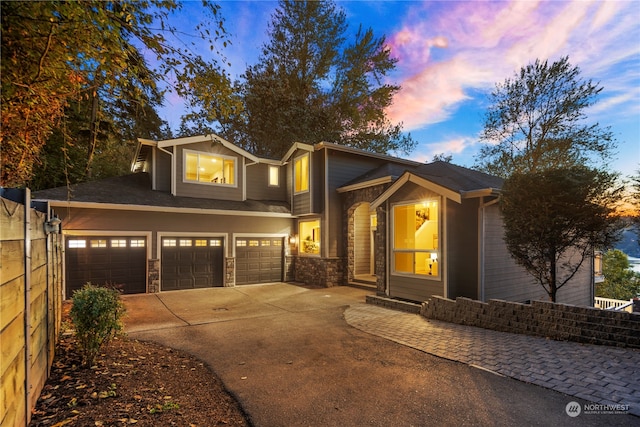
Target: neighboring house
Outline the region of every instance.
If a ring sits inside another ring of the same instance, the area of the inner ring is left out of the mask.
[[[426,164],[324,142],[314,145],[295,143],[280,160],[259,158],[213,134],[162,141],[139,140],[131,175],[35,192],[32,199],[48,202],[63,221],[66,297],[87,282],[123,284],[126,294],[221,286],[232,286],[283,281],[294,281],[317,286],[337,286],[358,279],[375,283],[378,294],[421,302],[432,295],[522,301],[547,298],[542,289],[510,258],[502,238],[503,232],[497,197],[502,181],[498,178],[443,162]],[[587,267],[557,294],[560,302],[589,306],[593,300],[592,266]]]

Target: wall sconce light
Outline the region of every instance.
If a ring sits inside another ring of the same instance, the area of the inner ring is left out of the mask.
[[[53,233],[59,234],[60,233],[60,229],[61,219],[55,215],[52,218],[47,221],[44,222],[44,230],[46,234],[50,234]]]
[[[293,235],[289,236],[289,244],[293,246],[295,246],[297,242],[297,238],[296,235]]]

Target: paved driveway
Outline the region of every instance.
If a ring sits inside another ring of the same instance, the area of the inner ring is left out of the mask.
[[[288,284],[267,285],[168,292],[152,295],[124,296],[128,312],[126,330],[132,338],[158,342],[190,353],[207,363],[237,398],[256,426],[328,426],[523,425],[592,425],[639,425],[640,419],[631,415],[580,415],[574,418],[567,415],[566,408],[573,400],[584,406],[586,401],[429,354],[350,326],[344,316],[346,308],[362,306],[367,291],[348,287],[314,289]]]

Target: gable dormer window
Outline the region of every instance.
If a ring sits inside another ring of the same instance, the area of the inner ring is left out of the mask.
[[[208,153],[203,153],[185,150],[184,181],[219,185],[235,185],[236,177],[236,158]]]

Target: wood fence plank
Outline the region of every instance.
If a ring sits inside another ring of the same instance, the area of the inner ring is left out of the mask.
[[[14,279],[17,277],[24,275],[25,266],[24,261],[24,241],[19,241],[9,240],[0,242],[0,258],[2,261],[0,271],[0,284],[5,283]]]
[[[24,283],[24,277],[19,277],[0,286],[0,332],[24,310],[24,294],[25,290]]]
[[[24,239],[24,221],[23,223],[25,209],[23,205],[0,197],[0,241],[13,240],[20,240]]]
[[[22,426],[26,425],[25,398],[25,389],[24,385],[25,379],[25,364],[24,353],[20,352],[18,356],[7,366],[5,372],[1,375],[2,392],[0,395],[0,425],[5,426]]]

